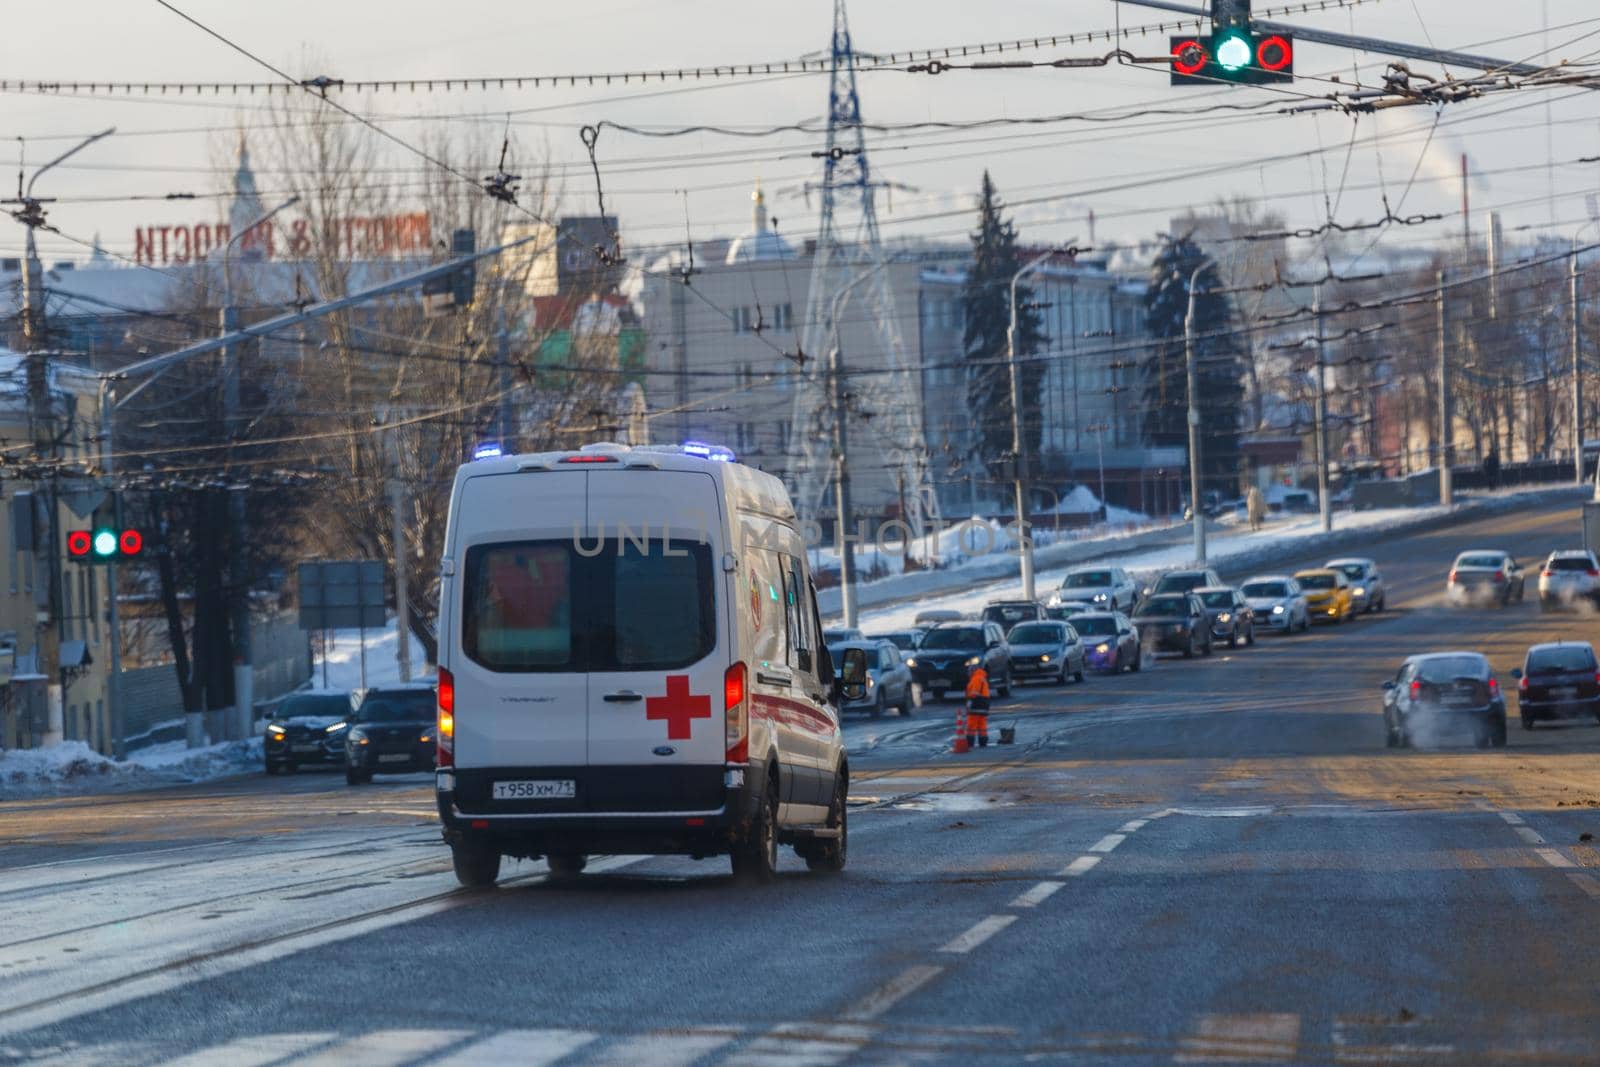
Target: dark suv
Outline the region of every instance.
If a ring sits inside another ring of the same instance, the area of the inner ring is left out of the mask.
[[[940,624],[926,631],[917,649],[906,660],[918,685],[936,700],[942,700],[946,691],[964,692],[970,668],[980,663],[985,664],[993,694],[1009,696],[1011,688],[1011,671],[1009,647],[999,626],[992,622]]]
[[[406,773],[434,770],[436,759],[436,698],[433,686],[413,684],[365,689],[345,735],[345,770],[347,783],[353,786],[370,782],[375,773]]]
[[[1199,598],[1189,592],[1151,595],[1140,606],[1138,614],[1133,620],[1145,649],[1152,652],[1171,651],[1181,652],[1186,659],[1199,654],[1210,655],[1213,650],[1213,634],[1209,615]]]
[[[280,703],[275,714],[265,727],[263,750],[266,774],[277,774],[284,770],[293,771],[300,765],[310,763],[341,763],[344,755],[343,733],[351,712],[350,694],[342,691],[311,691],[291,694]]]
[[[1585,642],[1560,642],[1533,646],[1528,650],[1523,668],[1512,672],[1519,683],[1518,704],[1523,729],[1532,729],[1537,720],[1595,716],[1600,719],[1600,668],[1593,647]]]

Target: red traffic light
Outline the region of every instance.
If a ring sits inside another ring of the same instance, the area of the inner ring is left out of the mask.
[[[67,534],[67,547],[69,555],[73,557],[88,557],[92,544],[92,536],[90,531],[84,530],[73,530]]]
[[[94,529],[79,529],[68,531],[65,539],[68,558],[76,562],[89,563],[107,563],[140,558],[145,544],[142,532],[136,529],[118,529],[112,526],[102,526]]]
[[[136,556],[142,551],[143,543],[142,534],[136,529],[126,529],[120,533],[118,543],[121,554],[125,557]]]
[[[1209,51],[1197,40],[1187,39],[1175,43],[1172,48],[1173,62],[1173,71],[1177,74],[1188,76],[1197,75],[1206,68],[1210,61]]]
[[[1290,69],[1293,64],[1293,49],[1289,40],[1282,36],[1272,35],[1260,41],[1256,51],[1257,63],[1260,68],[1267,71],[1278,72]]]

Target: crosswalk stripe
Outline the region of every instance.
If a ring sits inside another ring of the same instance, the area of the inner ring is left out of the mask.
[[[1535,845],[1542,845],[1546,843],[1545,839],[1534,829],[1525,825],[1519,825],[1514,827],[1515,832],[1527,843]]]
[[[239,1038],[221,1045],[212,1046],[178,1058],[162,1061],[165,1067],[211,1067],[223,1063],[230,1067],[261,1067],[310,1050],[334,1040],[340,1035],[333,1032],[318,1033],[284,1033],[257,1035]]]
[[[1300,1019],[1296,1014],[1269,1013],[1240,1015],[1208,1014],[1199,1017],[1196,1033],[1181,1040],[1177,1062],[1283,1062],[1293,1058],[1298,1050]]]
[[[1550,848],[1540,848],[1534,850],[1537,855],[1552,867],[1563,868],[1572,868],[1577,865],[1556,849]]]
[[[633,1067],[644,1064],[654,1067],[686,1067],[716,1052],[734,1040],[737,1031],[667,1031],[663,1030],[639,1035],[607,1046],[603,1049],[586,1057],[585,1067]],[[505,1062],[524,1063],[520,1059]]]
[[[875,1032],[873,1028],[861,1025],[792,1023],[782,1024],[723,1062],[723,1067],[831,1067],[857,1052],[869,1041]]]
[[[395,1067],[415,1061],[474,1036],[471,1031],[444,1030],[396,1029],[373,1031],[353,1037],[295,1061],[296,1067]]]
[[[1569,873],[1568,877],[1584,892],[1589,896],[1600,899],[1600,883],[1591,875],[1580,873]]]
[[[597,1035],[591,1032],[554,1028],[550,1029],[524,1029],[503,1031],[474,1042],[433,1062],[431,1067],[474,1067],[485,1064],[515,1063],[523,1067],[542,1067],[555,1063],[595,1040]]]

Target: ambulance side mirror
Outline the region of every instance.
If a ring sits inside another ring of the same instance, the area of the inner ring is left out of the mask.
[[[837,688],[838,696],[850,701],[861,699],[865,694],[867,674],[867,665],[865,649],[851,647],[844,650]]]

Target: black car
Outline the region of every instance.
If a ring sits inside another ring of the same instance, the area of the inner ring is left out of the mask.
[[[424,685],[399,685],[366,689],[345,732],[345,778],[351,786],[371,782],[374,773],[406,773],[434,770],[436,758],[435,718],[436,704],[434,688]]]
[[[1469,733],[1480,748],[1505,746],[1506,742],[1506,706],[1502,692],[1486,657],[1474,652],[1449,652],[1413,656],[1404,661],[1394,679],[1384,682],[1383,711],[1388,747],[1409,747],[1418,743],[1432,744],[1450,734]]]
[[[1224,584],[1215,570],[1209,568],[1201,569],[1172,571],[1162,576],[1150,593],[1153,595],[1175,593],[1188,593],[1200,588],[1211,588],[1220,587]]]
[[[1212,636],[1216,640],[1226,640],[1230,647],[1237,648],[1241,643],[1255,645],[1255,618],[1253,610],[1239,590],[1231,588],[1198,588],[1194,594],[1200,599],[1210,619]]]
[[[1192,658],[1197,654],[1210,655],[1213,650],[1213,637],[1209,617],[1201,601],[1191,593],[1155,594],[1144,601],[1133,621],[1138,630],[1143,646],[1151,652],[1172,651],[1181,652],[1185,658]]]
[[[1519,681],[1518,700],[1520,718],[1524,729],[1532,729],[1537,720],[1589,716],[1600,718],[1600,669],[1593,646],[1585,642],[1561,642],[1533,646],[1528,651],[1523,668],[1512,672]]]
[[[344,757],[343,734],[352,711],[349,693],[342,691],[317,691],[291,694],[280,703],[276,714],[267,724],[262,742],[266,774],[274,775],[286,770],[292,771],[302,764],[342,762]]]
[[[1093,670],[1114,673],[1124,670],[1139,671],[1142,666],[1142,648],[1139,636],[1129,619],[1121,613],[1094,612],[1076,615],[1070,622],[1085,645],[1088,666]]]
[[[906,660],[916,683],[937,701],[949,690],[963,694],[970,669],[982,662],[986,666],[992,693],[1009,697],[1011,688],[1010,651],[1000,627],[993,622],[939,623],[924,634],[918,647]]]

